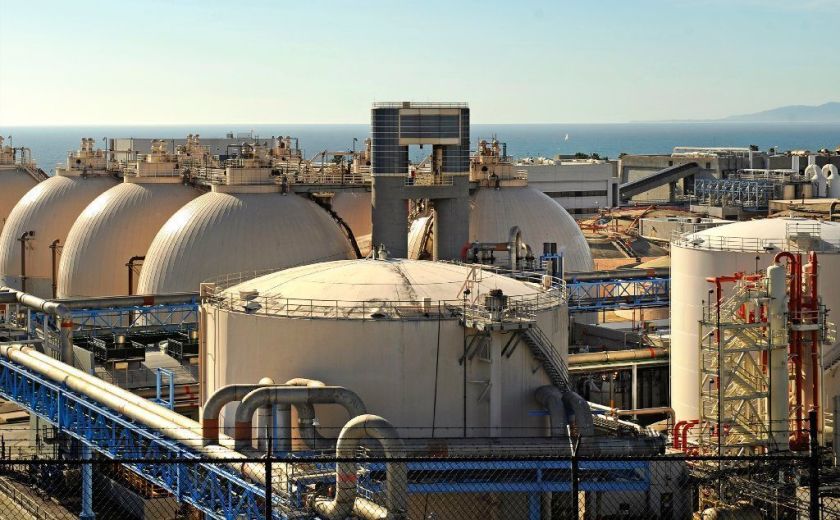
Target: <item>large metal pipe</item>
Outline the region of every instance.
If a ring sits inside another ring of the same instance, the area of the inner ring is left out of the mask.
[[[20,304],[35,310],[40,311],[55,317],[57,322],[59,322],[59,348],[61,359],[70,366],[74,363],[73,342],[73,320],[70,308],[62,303],[43,299],[30,294],[7,287],[1,287],[0,291],[15,294],[16,301]]]
[[[257,388],[241,399],[235,415],[235,449],[240,450],[251,448],[252,438],[252,426],[253,416],[259,408],[271,405],[293,405],[299,403],[307,403],[312,404],[319,403],[338,404],[344,407],[352,418],[357,416],[366,414],[366,407],[357,394],[343,387],[337,386],[313,387],[292,386],[288,387],[275,387]]]
[[[562,393],[555,385],[546,385],[537,389],[535,395],[537,402],[548,410],[550,421],[550,429],[552,437],[564,437],[568,436],[568,425],[566,408],[562,398]]]
[[[589,403],[578,394],[572,391],[565,391],[562,396],[563,402],[568,410],[572,412],[574,416],[574,425],[577,430],[578,435],[587,438],[593,438],[595,433],[593,415]]]
[[[168,415],[175,413],[162,406],[146,401],[146,406],[142,407],[123,398],[124,391],[118,387],[101,381],[102,386],[93,384],[75,375],[76,369],[60,363],[58,367],[47,363],[38,358],[34,349],[20,345],[0,345],[0,354],[14,362],[34,371],[75,392],[91,398],[100,404],[135,421],[143,426],[153,429],[209,458],[222,459],[244,459],[244,455],[223,446],[204,446],[199,424],[180,415],[184,421],[175,422],[168,419]],[[265,484],[265,468],[263,464],[241,463],[230,463],[231,467],[258,483]]]
[[[199,292],[179,292],[181,293],[119,296],[96,297],[90,298],[79,298],[57,299],[56,302],[61,303],[71,309],[99,309],[117,307],[146,306],[185,303],[190,303],[199,299]]]
[[[594,363],[602,363],[618,361],[628,361],[667,358],[669,354],[668,349],[657,347],[653,347],[645,349],[636,349],[570,354],[567,361],[567,365],[578,365]]]
[[[353,515],[368,519],[393,520],[404,518],[407,512],[407,468],[404,462],[386,462],[386,511],[377,505],[357,496],[357,465],[352,461],[364,439],[373,439],[379,442],[386,460],[399,459],[405,456],[405,447],[395,428],[385,419],[379,416],[366,414],[351,418],[340,432],[336,446],[336,458],[343,461],[336,464],[335,498],[331,500],[327,498],[316,498],[313,503],[313,508],[321,515],[331,520],[342,520]]]
[[[769,374],[770,385],[769,406],[769,417],[770,432],[774,450],[787,450],[789,443],[789,388],[788,355],[787,350],[788,336],[785,324],[786,290],[786,269],[780,265],[776,264],[767,267],[768,289],[770,299],[767,305],[767,315],[770,333]]]
[[[220,388],[213,393],[201,409],[201,418],[202,434],[205,440],[205,445],[212,444],[218,444],[220,432],[219,417],[224,406],[232,402],[240,401],[251,392],[266,385],[262,384],[233,384]]]
[[[656,268],[643,268],[621,269],[571,273],[567,273],[564,277],[565,282],[577,282],[610,280],[621,279],[621,280],[660,277],[666,277],[670,276],[670,267],[658,267]]]

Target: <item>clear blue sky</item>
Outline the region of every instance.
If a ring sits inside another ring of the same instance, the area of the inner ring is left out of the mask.
[[[591,123],[652,119],[713,118],[793,104],[819,104],[840,99],[840,0],[526,1],[356,1],[162,1],[54,1],[0,0],[0,125],[43,124],[288,123],[366,123],[372,100],[469,101],[475,122],[494,123],[566,122]]]

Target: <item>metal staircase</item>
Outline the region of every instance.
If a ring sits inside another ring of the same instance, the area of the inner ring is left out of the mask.
[[[534,325],[531,327],[520,331],[521,337],[524,342],[528,347],[534,357],[541,365],[555,386],[562,390],[569,390],[569,376],[568,369],[564,361],[551,342],[545,335],[538,326]]]

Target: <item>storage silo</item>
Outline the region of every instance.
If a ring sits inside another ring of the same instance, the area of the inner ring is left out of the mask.
[[[107,171],[105,155],[102,150],[94,150],[93,139],[83,139],[81,149],[68,157],[66,168],[56,168],[56,175],[36,185],[23,196],[11,212],[0,236],[0,285],[22,290],[44,298],[54,297],[56,292],[58,263],[60,251],[75,220],[90,202],[105,191],[117,185],[119,181]]]
[[[267,376],[278,382],[300,377],[318,379],[329,385],[342,385],[358,394],[371,412],[388,418],[405,437],[429,439],[435,437],[545,436],[547,419],[528,412],[542,408],[535,400],[535,390],[553,382],[520,335],[528,328],[541,332],[559,357],[565,358],[568,348],[568,315],[564,292],[544,283],[527,282],[475,268],[454,264],[402,259],[363,259],[322,263],[283,270],[231,286],[205,286],[202,308],[202,401],[222,386],[237,383],[254,383]],[[495,296],[504,302],[498,308],[500,321],[492,326],[489,318],[484,330],[463,326],[458,317],[493,308],[484,305]],[[329,409],[317,421],[334,436],[347,420],[345,413]],[[527,307],[530,317],[517,313]]]
[[[565,272],[584,272],[593,270],[594,266],[588,244],[581,230],[570,214],[557,202],[535,188],[527,186],[520,187],[503,187],[499,189],[479,188],[470,198],[470,241],[487,242],[507,242],[511,226],[518,226],[522,233],[523,240],[531,246],[536,256],[541,255],[543,243],[555,243],[563,253]]]
[[[188,202],[201,195],[201,191],[184,183],[178,170],[175,157],[166,153],[165,143],[156,140],[152,148],[152,153],[126,170],[123,183],[106,191],[91,202],[76,220],[68,235],[66,243],[62,251],[58,277],[58,296],[62,298],[133,294],[136,287],[138,270],[155,235],[170,217]]]
[[[136,291],[141,294],[155,294],[198,290],[201,282],[228,273],[274,269],[315,262],[353,258],[354,254],[348,240],[327,212],[311,201],[291,193],[285,194],[269,168],[264,166],[257,157],[237,161],[237,166],[206,170],[200,177],[211,184],[212,191],[193,200],[172,215],[156,235],[147,253]]]
[[[345,221],[352,231],[363,255],[370,251],[371,247],[372,218],[371,211],[371,192],[339,192],[334,195],[331,200],[331,208]]]
[[[816,251],[819,265],[818,291],[831,316],[840,309],[840,291],[836,291],[837,275],[840,270],[840,223],[794,218],[779,218],[738,222],[686,235],[671,244],[671,401],[676,421],[698,419],[700,373],[699,324],[703,314],[703,306],[715,301],[710,292],[714,287],[706,278],[734,274],[738,272],[751,273],[769,267],[777,253],[784,251],[803,254],[803,263],[807,262],[807,251]],[[840,392],[840,379],[837,365],[824,372],[823,395],[830,397]]]
[[[28,157],[18,157],[18,150],[22,154],[29,151],[25,148],[17,149],[4,144],[4,138],[0,135],[0,233],[11,211],[24,194],[40,182],[46,179],[42,171],[37,169]]]

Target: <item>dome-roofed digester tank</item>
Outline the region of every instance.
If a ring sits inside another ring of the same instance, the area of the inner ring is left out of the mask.
[[[707,281],[709,277],[728,276],[739,272],[750,273],[765,269],[772,264],[776,254],[785,251],[803,254],[803,264],[808,262],[808,251],[817,251],[818,263],[818,294],[832,315],[840,308],[840,291],[836,290],[840,268],[840,223],[796,218],[779,218],[739,222],[717,227],[686,235],[671,244],[671,364],[671,403],[677,421],[698,419],[700,402],[700,368],[699,321],[703,318],[703,307],[714,303],[714,284]],[[839,363],[832,367],[824,366],[823,393],[829,399],[840,391]],[[823,355],[839,345],[824,345]],[[805,358],[804,363],[809,366],[810,360]]]
[[[593,270],[592,256],[583,233],[573,218],[559,203],[533,187],[503,187],[499,189],[479,188],[470,198],[470,241],[487,242],[505,242],[509,240],[511,227],[518,226],[521,231],[523,241],[531,246],[535,255],[540,256],[543,243],[556,243],[558,248],[563,254],[564,270],[568,272],[584,272]]]
[[[212,191],[195,199],[176,212],[157,233],[146,255],[137,288],[138,294],[151,294],[198,290],[201,282],[228,273],[274,269],[321,261],[354,258],[354,254],[348,240],[327,212],[313,202],[293,194],[281,194],[281,187],[271,173],[271,169],[259,146],[249,147],[235,163],[218,168],[205,168],[199,174],[199,180],[211,185]]]
[[[37,185],[25,194],[12,210],[0,236],[0,284],[22,290],[44,298],[50,298],[55,295],[57,284],[57,271],[60,249],[64,244],[68,233],[75,220],[90,202],[105,191],[117,185],[119,181],[107,171],[106,156],[102,150],[94,149],[94,139],[84,138],[80,149],[70,154],[65,167],[56,169],[56,175]]]
[[[267,375],[279,383],[298,377],[319,379],[329,385],[342,385],[360,395],[369,412],[385,417],[400,429],[400,436],[419,438],[444,437],[545,436],[546,418],[534,416],[527,411],[541,408],[533,397],[536,389],[552,382],[524,342],[503,356],[503,348],[524,331],[510,323],[504,331],[488,327],[486,335],[473,328],[464,328],[458,318],[464,310],[488,311],[487,300],[496,294],[502,302],[499,315],[514,316],[519,305],[533,310],[533,326],[539,328],[560,357],[566,357],[568,314],[563,292],[546,284],[526,282],[468,266],[406,259],[364,259],[323,263],[287,269],[228,287],[220,285],[208,293],[202,307],[202,330],[207,331],[201,362],[204,398],[223,386],[235,383],[254,383]],[[334,438],[348,417],[342,412],[327,409],[317,419]],[[465,341],[475,350],[463,361]]]
[[[47,178],[43,171],[37,168],[31,157],[27,148],[15,148],[9,145],[4,145],[4,138],[0,135],[0,233],[11,211],[24,194],[40,182]]]
[[[370,251],[371,247],[372,215],[371,217],[371,192],[339,192],[334,195],[331,200],[331,207],[341,219],[345,221],[352,231],[359,247],[364,256]]]
[[[133,294],[136,288],[135,262],[139,266],[157,232],[177,210],[202,193],[197,189],[183,183],[176,156],[167,153],[165,141],[154,141],[150,154],[125,171],[124,182],[100,195],[85,208],[71,229],[61,255],[58,279],[58,296],[62,298]]]

